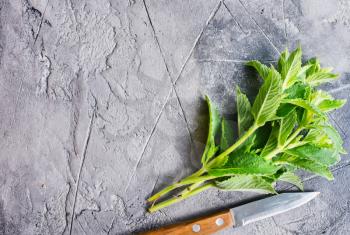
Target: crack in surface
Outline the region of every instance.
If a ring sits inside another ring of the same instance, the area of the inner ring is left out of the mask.
[[[252,60],[248,60],[232,59],[214,59],[208,58],[210,59],[196,59],[197,62],[219,62],[236,63],[246,63]],[[278,61],[274,60],[263,60],[259,62],[263,63],[275,63]]]
[[[207,20],[204,26],[197,37],[191,49],[190,50],[188,55],[180,70],[180,72],[174,82],[170,75],[167,63],[166,62],[158,40],[156,36],[155,31],[148,10],[145,0],[143,2],[147,16],[150,22],[151,27],[154,35],[155,40],[158,46],[166,68],[168,74],[171,81],[172,86],[168,93],[168,94],[162,107],[156,118],[155,124],[154,125],[143,149],[140,156],[137,161],[132,174],[128,181],[127,185],[125,189],[125,193],[127,191],[139,165],[151,139],[159,122],[160,118],[171,95],[173,90],[174,90],[179,106],[182,111],[187,130],[189,133],[192,144],[193,142],[191,131],[190,133],[188,122],[182,105],[176,90],[176,83],[180,77],[184,68],[192,54],[197,44],[205,29],[208,25],[210,21],[215,15],[219,9],[221,5],[222,1],[219,1],[218,5],[214,9]]]
[[[238,0],[239,2],[242,6],[251,20],[252,20],[261,32],[263,35],[268,41],[274,49],[280,56],[281,53],[280,52],[275,45],[267,35],[261,27],[250,13],[246,7],[242,2],[241,0]]]
[[[132,174],[127,183],[125,190],[126,193],[134,177],[137,169],[147,148],[148,145],[155,131],[159,121],[162,113],[165,108],[167,101],[171,95],[172,93],[173,88],[172,87],[166,98],[166,101],[164,102],[162,107],[156,118],[156,121],[154,125],[148,138],[147,139],[145,144],[134,168]]]
[[[47,2],[43,12],[41,16],[40,22],[37,32],[35,36],[33,45],[35,45],[39,35],[42,25],[44,17],[49,1],[50,0],[47,0]]]
[[[70,228],[69,233],[71,235],[72,233],[72,229],[74,220],[75,210],[78,192],[81,174],[84,164],[87,150],[91,135],[93,125],[94,117],[96,113],[96,102],[93,108],[93,112],[91,116],[90,121],[88,128],[82,155],[82,157],[78,173],[76,183],[74,196],[72,209],[71,214]]]
[[[346,84],[348,85],[343,85],[333,89],[329,90],[330,93],[335,93],[346,89],[350,88],[350,84]]]
[[[157,36],[156,33],[154,26],[149,13],[145,0],[143,0],[143,2],[147,16],[151,26],[153,33],[154,38],[157,44],[164,63],[169,77],[171,81],[171,84],[173,88],[176,98],[182,113],[184,120],[186,124],[186,128],[190,138],[192,146],[193,147],[195,152],[196,152],[196,148],[195,147],[193,138],[185,112],[182,104],[177,91],[175,84],[171,75],[162,49]],[[168,102],[168,98],[165,102],[166,103]]]
[[[289,44],[289,39],[287,33],[287,25],[285,15],[285,0],[282,0],[282,11],[283,17],[284,27],[284,31],[285,37],[287,41],[287,47]]]
[[[215,6],[213,10],[209,16],[205,24],[197,37],[194,42],[192,48],[191,48],[187,57],[185,61],[181,67],[180,71],[177,77],[174,82],[174,83],[176,86],[177,82],[181,76],[184,69],[190,58],[193,53],[193,52],[199,41],[199,40],[203,34],[205,29],[206,29],[212,19],[216,14],[220,8],[221,4],[222,4],[223,0],[220,0],[217,5],[218,6]]]
[[[248,32],[245,31],[241,25],[236,19],[231,11],[224,1],[223,0],[223,4],[226,9],[229,13],[236,24],[245,35],[248,35]]]

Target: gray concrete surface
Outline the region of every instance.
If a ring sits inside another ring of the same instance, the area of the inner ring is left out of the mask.
[[[202,100],[203,94],[209,94],[227,116],[234,114],[234,85],[238,83],[247,94],[254,95],[258,86],[258,80],[247,81],[247,77],[256,75],[242,66],[246,60],[257,59],[268,62],[276,60],[280,51],[287,47],[293,48],[300,41],[306,58],[318,56],[324,65],[334,67],[342,76],[340,81],[324,87],[337,97],[349,98],[350,78],[350,2],[345,0],[314,0],[310,1],[288,0],[259,1],[227,0],[144,0],[83,0],[0,0],[0,11],[0,234],[131,234],[258,198],[256,194],[211,190],[154,214],[145,212],[145,198],[155,191],[193,172],[198,166],[199,154],[203,148],[206,115]],[[335,180],[330,182],[318,177],[303,174],[306,190],[321,191],[321,196],[307,205],[282,215],[240,228],[228,230],[220,234],[350,234],[350,182],[350,156],[344,156],[342,161],[333,168]],[[344,138],[346,150],[350,151],[349,133],[350,107],[350,102],[345,108],[332,114],[332,119]],[[286,185],[279,185],[280,190],[296,190]]]

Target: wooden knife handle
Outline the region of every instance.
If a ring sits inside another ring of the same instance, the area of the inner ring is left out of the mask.
[[[233,227],[235,223],[230,211],[228,210],[218,213],[205,217],[177,224],[164,227],[157,230],[147,232],[142,235],[188,235],[186,234],[195,235],[197,234],[202,235],[209,235],[229,227]]]

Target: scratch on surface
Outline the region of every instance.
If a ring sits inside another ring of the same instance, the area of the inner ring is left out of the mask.
[[[85,235],[87,235],[86,231],[85,230],[81,224],[79,220],[78,221],[78,222],[81,228]]]
[[[344,164],[334,168],[334,169],[331,170],[333,173],[338,171],[346,167],[350,166],[350,162],[348,162]]]
[[[109,235],[114,226],[115,218],[116,217],[114,217],[109,227],[108,226],[107,235]]]
[[[129,179],[125,189],[125,192],[127,192],[132,180],[134,177],[137,169],[141,161],[149,143],[154,133],[161,116],[162,113],[165,108],[167,101],[171,95],[173,89],[171,89],[168,94],[166,98],[166,100],[163,104],[160,111],[157,116],[156,119],[155,123],[152,128],[151,132],[147,139],[145,144],[134,168],[131,176]]]
[[[164,54],[161,47],[151,18],[146,4],[145,0],[143,0],[144,7],[153,32],[154,37],[165,65],[168,75],[171,81],[172,87],[174,90],[176,97],[177,101],[182,112],[183,117],[185,122],[187,131],[189,135],[191,142],[195,152],[196,154],[196,149],[195,147],[193,138],[185,112],[183,106],[176,89],[176,83],[179,78],[181,75],[184,68],[192,54],[197,44],[205,29],[208,25],[210,21],[214,16],[219,9],[221,5],[222,1],[219,1],[217,5],[211,13],[204,26],[201,30],[189,52],[189,53],[185,61],[182,66],[178,75],[175,80],[173,80],[166,62]],[[161,109],[159,114],[158,117],[160,117],[164,109],[165,105],[168,101],[170,97],[171,92],[170,90],[169,94],[166,99],[162,109]],[[157,121],[152,132],[150,138],[153,134],[154,130],[158,123],[158,119]],[[149,138],[148,142],[151,139]]]
[[[159,174],[158,173],[157,178],[153,186],[151,191],[151,195],[153,195],[153,193],[158,182],[159,178]]]
[[[211,13],[208,18],[194,42],[185,61],[181,67],[180,71],[177,77],[174,82],[175,86],[182,73],[193,52],[199,41],[199,40],[203,34],[205,29],[206,29],[209,24],[209,23],[215,15],[219,9],[222,3],[222,1],[219,1],[217,5],[217,7],[216,5]]]
[[[253,18],[246,7],[242,2],[241,0],[238,0],[239,2],[242,6],[251,20],[254,22],[263,35],[268,41],[277,53],[280,55],[280,52],[271,40],[264,31],[254,18]]]
[[[249,34],[248,33],[248,32],[245,31],[241,25],[234,16],[230,9],[229,9],[224,1],[223,0],[223,4],[226,9],[229,13],[236,24],[245,35]]]
[[[343,85],[333,89],[329,91],[331,93],[335,93],[346,89],[350,88],[350,84],[346,84],[348,85]]]
[[[21,78],[20,83],[17,95],[16,94],[16,99],[14,105],[14,111],[12,115],[11,121],[9,126],[10,128],[8,129],[12,129],[13,125],[14,124],[17,112],[17,109],[20,97],[22,92],[23,84],[23,78],[22,80]]]
[[[68,5],[71,12],[73,16],[73,21],[74,19],[75,24],[77,24],[77,21],[74,9],[73,10],[73,5],[71,0],[67,0],[67,5]]]
[[[283,17],[284,27],[284,31],[285,37],[287,41],[287,44],[289,44],[289,39],[287,33],[287,25],[285,15],[285,0],[282,0],[282,11]]]
[[[41,18],[39,26],[35,37],[33,45],[35,45],[39,35],[42,25],[44,17],[49,1],[50,0],[47,0],[47,2],[42,15]]]
[[[242,60],[236,59],[238,60],[232,59],[214,59],[208,58],[210,59],[196,59],[197,62],[219,62],[236,63],[246,63],[252,60]],[[267,60],[263,61],[260,62],[264,63],[274,63],[278,61],[275,60]]]
[[[26,194],[28,201],[31,213],[32,211],[33,213],[33,206],[31,194],[30,190],[27,188],[26,189]]]
[[[195,152],[196,152],[196,148],[195,147],[193,138],[186,116],[185,112],[180,99],[178,93],[176,89],[175,83],[172,78],[167,64],[165,58],[164,54],[161,47],[153,25],[147,6],[145,2],[145,0],[143,0],[144,5],[146,13],[152,29],[153,33],[153,35],[157,44],[164,63],[169,77],[176,96],[177,101],[182,112],[183,117],[186,124],[186,128],[190,138],[192,146],[193,146]],[[166,104],[168,101],[168,97],[165,102]]]
[[[345,138],[347,138],[347,134],[346,133],[343,129],[334,118],[332,115],[328,115],[334,122],[335,124],[342,133],[343,134]]]
[[[221,5],[222,1],[219,1],[219,2],[210,15],[193,44],[185,61],[182,66],[178,75],[174,81],[171,78],[168,68],[167,64],[165,61],[163,53],[162,53],[160,45],[157,38],[155,34],[155,30],[153,26],[145,0],[143,0],[143,2],[146,12],[148,18],[150,22],[155,39],[161,52],[161,57],[162,55],[166,68],[166,69],[172,82],[172,87],[169,91],[164,103],[163,104],[156,118],[155,124],[152,128],[151,132],[142,150],[141,154],[136,163],[131,176],[128,181],[125,191],[127,191],[131,183],[131,182],[135,175],[137,169],[141,161],[149,143],[154,133],[160,119],[161,115],[164,110],[167,103],[171,95],[173,90],[174,90],[180,107],[183,113],[184,118],[186,123],[187,130],[189,131],[189,129],[188,123],[182,106],[179,97],[175,88],[177,80],[178,80],[182,73],[184,69],[184,68],[192,54],[197,44],[205,29],[208,25],[210,21],[214,16],[219,9]],[[193,142],[191,133],[189,132],[190,134],[191,141]]]
[[[91,114],[90,122],[88,128],[84,146],[82,156],[80,165],[79,169],[76,183],[72,209],[71,214],[70,228],[69,233],[72,234],[72,230],[75,212],[76,203],[77,199],[78,191],[80,180],[81,174],[84,164],[87,150],[91,135],[93,125],[94,117],[96,113],[96,104],[95,104],[92,115]]]

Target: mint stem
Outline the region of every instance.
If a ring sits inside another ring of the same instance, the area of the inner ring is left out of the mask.
[[[178,202],[183,200],[187,198],[197,194],[205,190],[214,186],[212,183],[208,183],[194,189],[188,192],[172,198],[154,205],[150,208],[149,207],[149,212],[154,212],[163,208],[171,205]]]
[[[220,162],[221,158],[225,157],[235,150],[236,149],[248,139],[259,127],[259,126],[254,124],[254,125],[245,132],[237,141],[223,152],[211,161],[206,165],[206,168],[211,168],[216,162]]]
[[[173,190],[178,188],[195,182],[196,178],[200,176],[206,172],[205,169],[202,168],[193,174],[178,182],[165,188],[147,199],[148,202],[151,202],[156,200]]]

